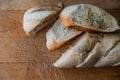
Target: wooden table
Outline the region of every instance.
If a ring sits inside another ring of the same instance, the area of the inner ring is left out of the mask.
[[[120,67],[116,67],[96,68],[83,68],[75,69],[77,68],[61,69],[53,68],[52,63],[56,61],[60,56],[69,46],[72,41],[68,43],[64,46],[57,50],[52,52],[48,51],[46,47],[46,43],[45,34],[52,25],[52,24],[47,27],[41,31],[39,32],[34,36],[29,37],[25,35],[25,33],[22,28],[22,20],[24,12],[29,8],[35,6],[53,6],[57,5],[58,2],[62,1],[66,4],[64,5],[67,6],[71,4],[82,3],[88,3],[96,5],[106,10],[118,19],[119,23],[120,21],[120,0],[83,0],[35,0],[0,0],[0,80],[120,80]]]

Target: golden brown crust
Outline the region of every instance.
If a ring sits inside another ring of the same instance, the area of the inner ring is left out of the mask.
[[[102,30],[90,28],[87,27],[87,28],[83,26],[82,27],[78,25],[74,24],[72,25],[66,27],[68,27],[73,28],[84,31],[89,32],[98,32],[107,33],[111,33],[111,32]],[[118,30],[113,30],[112,32],[119,32],[120,30],[120,29]]]
[[[54,43],[53,47],[52,45],[47,47],[49,51],[53,51],[60,46],[66,42],[62,41],[64,42],[57,42],[57,41],[53,39],[52,42],[53,43]]]
[[[62,14],[60,14],[60,18],[63,24],[67,27],[71,26],[72,25],[73,25],[72,21],[70,20],[69,16],[65,16]]]
[[[72,26],[74,25],[70,26],[69,27],[73,28],[84,31],[91,32],[102,32],[104,31],[97,30],[96,28],[96,30],[89,28],[84,28],[76,25]]]

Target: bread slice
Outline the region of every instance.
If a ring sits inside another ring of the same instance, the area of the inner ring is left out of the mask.
[[[111,48],[113,49],[108,53],[108,55],[103,57],[95,66],[96,67],[110,66],[111,66],[119,62],[120,60],[120,42],[116,42],[118,43],[113,47],[115,48]]]
[[[57,49],[58,48],[73,38],[81,34],[82,33],[84,32],[82,31],[81,31],[74,29],[68,28],[63,25],[59,19],[58,19],[53,26],[46,34],[46,44],[47,48],[51,51]]]
[[[84,34],[78,38],[78,40],[74,45],[74,46],[67,50],[53,65],[56,67],[61,68],[65,67],[64,68],[77,66],[78,65],[82,63],[86,58],[87,57],[89,52],[93,49],[94,45],[98,42],[100,38],[98,34],[84,33],[86,34]]]
[[[66,7],[61,13],[60,16],[60,18],[63,23],[66,27],[70,27],[78,29],[85,31],[98,32],[113,32],[117,30],[120,30],[120,26],[119,28],[118,23],[116,19],[111,15],[104,10],[93,5],[87,4],[76,4],[78,5],[74,5]]]
[[[101,54],[100,47],[101,49],[101,45],[100,42],[97,42],[94,47],[91,51],[91,52],[88,53],[88,55],[84,61],[85,62],[80,63],[82,64],[77,65],[77,67],[93,67],[95,65],[93,64],[97,64],[96,63],[99,59]]]
[[[95,67],[101,67],[101,66],[105,66],[106,65],[106,66],[112,66],[112,64],[109,64],[109,62],[103,65],[103,63],[105,63],[106,61],[104,60],[105,57],[107,59],[106,57],[108,56],[108,58],[110,57],[108,55],[109,55],[109,52],[111,52],[112,49],[116,46],[117,43],[120,41],[120,34],[118,33],[105,34],[102,41],[101,41],[101,48],[100,49],[101,49],[100,51],[102,52],[100,54],[101,54],[99,61],[95,64]],[[113,55],[116,53],[112,52]],[[107,65],[108,63],[109,65]],[[117,52],[117,51],[116,51]],[[116,57],[117,58],[117,57]],[[108,59],[109,60],[109,59]],[[114,64],[115,64],[115,63]]]
[[[62,8],[62,4],[61,7],[35,7],[30,9],[25,12],[23,19],[23,28],[27,35],[31,35],[34,34],[45,27],[46,26],[52,22],[56,20],[63,7]]]

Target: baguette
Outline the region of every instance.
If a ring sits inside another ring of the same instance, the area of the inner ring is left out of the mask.
[[[105,34],[102,41],[101,42],[101,54],[100,52],[101,55],[99,60],[95,65],[95,67],[108,66],[112,66],[113,65],[109,63],[109,62],[105,64],[102,64],[108,61],[107,60],[111,61],[109,60],[110,56],[109,58],[109,52],[111,55],[118,54],[120,55],[116,50],[117,53],[116,53],[113,51],[110,50],[114,49],[112,50],[117,49],[117,48],[118,47],[114,48],[116,45],[117,44],[118,45],[119,40],[120,42],[120,34],[118,33],[112,33],[110,34]],[[104,60],[105,57],[106,60]],[[118,59],[117,56],[116,58]],[[115,61],[114,59],[113,61]],[[108,42],[108,40],[109,40],[109,41]],[[109,46],[108,47],[108,45],[109,45]],[[113,53],[110,53],[111,52]],[[113,55],[113,57],[114,57],[114,56]],[[115,63],[114,62],[114,64],[115,64]],[[108,65],[108,64],[109,64],[110,65]]]
[[[87,4],[77,4],[79,5],[75,5],[69,6],[64,9],[63,10],[60,15],[60,18],[63,23],[66,27],[70,27],[78,29],[85,31],[96,32],[112,32],[120,30],[120,26],[119,28],[118,23],[116,19],[111,15],[104,10],[93,5]]]
[[[64,53],[63,54],[53,65],[56,67],[61,68],[72,67],[76,66],[77,68],[80,67],[96,67],[111,66],[115,66],[119,65],[120,57],[120,34],[118,33],[110,33],[106,34],[100,33],[86,33],[84,34],[83,34],[74,46],[69,49]]]
[[[95,66],[96,67],[111,66],[119,62],[120,60],[120,42],[118,42],[107,55],[102,57],[102,59],[98,62],[97,63]]]
[[[83,63],[80,64],[76,67],[94,67],[92,66],[96,67],[111,66],[117,62],[119,61],[119,55],[120,57],[119,49],[118,49],[120,45],[118,44],[117,43],[118,43],[120,39],[120,34],[114,33],[112,34],[104,34],[104,35],[100,41],[100,42],[97,43],[94,47],[90,53],[87,54],[89,54]],[[116,48],[113,47],[117,45],[116,44],[118,45],[116,46],[118,47],[114,47]]]
[[[89,52],[93,49],[94,45],[98,42],[100,37],[99,36],[99,35],[88,33],[86,33],[84,34],[78,38],[78,41],[73,45],[74,46],[69,49],[64,53],[63,54],[53,65],[54,66],[60,68],[65,68],[77,66],[83,62],[84,62],[84,61],[88,55],[88,51]]]

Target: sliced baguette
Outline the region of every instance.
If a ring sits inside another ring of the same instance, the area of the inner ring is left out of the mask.
[[[51,51],[57,49],[58,48],[73,38],[81,34],[83,31],[79,31],[75,29],[67,28],[63,25],[59,19],[58,19],[53,26],[46,34],[46,44],[47,48]]]
[[[100,47],[101,49],[101,45],[100,42],[97,42],[94,47],[91,51],[91,52],[88,53],[88,55],[84,61],[85,62],[80,63],[82,64],[77,65],[77,69],[79,67],[93,67],[95,65],[93,64],[97,64],[96,63],[99,59],[101,54]]]
[[[53,65],[56,67],[62,68],[67,67],[74,67],[72,66],[81,67],[91,67],[95,66],[93,67],[109,66],[115,66],[119,65],[120,57],[120,34],[118,33],[111,33],[102,35],[99,33],[85,33],[84,35],[80,36],[80,38],[75,45],[66,51]]]
[[[117,30],[120,30],[120,26],[119,28],[118,23],[116,19],[111,15],[104,10],[93,5],[87,4],[77,4],[79,5],[74,5],[66,7],[61,13],[60,16],[60,18],[63,23],[66,27],[70,27],[78,29],[85,31],[98,32],[113,32]]]
[[[31,35],[34,34],[45,27],[46,26],[52,22],[56,20],[63,7],[61,6],[63,5],[58,5],[62,7],[35,7],[30,9],[25,12],[23,19],[23,28],[27,35]]]
[[[116,42],[120,40],[120,35],[119,34],[115,34],[113,33],[111,34],[104,34],[104,35],[101,40],[101,41],[97,43],[90,53],[87,54],[89,54],[84,62],[78,65],[77,67],[93,67],[96,63],[100,62],[98,61],[104,59],[102,57],[108,54],[108,53],[113,47],[116,43]],[[108,45],[109,43],[109,47]],[[97,67],[96,65],[95,67]]]
[[[101,41],[101,48],[100,48],[101,49],[100,51],[102,52],[100,54],[101,54],[99,61],[95,64],[95,67],[101,67],[101,66],[112,66],[112,64],[110,64],[109,62],[108,63],[104,63],[107,62],[108,60],[110,61],[109,59],[110,57],[109,57],[109,53],[110,53],[110,55],[119,54],[119,53],[115,53],[114,51],[111,51],[113,49],[114,50],[114,47],[116,46],[116,43],[118,45],[119,40],[120,41],[120,34],[118,33],[105,34],[102,41]],[[115,49],[117,49],[116,47]],[[113,56],[113,57],[115,57]],[[117,51],[116,51],[117,52]],[[111,53],[110,52],[111,52]],[[116,57],[117,58],[117,57]],[[115,61],[115,60],[114,60]],[[115,63],[114,64],[115,64]],[[109,64],[109,65],[108,65]]]
[[[113,49],[112,47],[112,49],[108,54],[107,56],[103,56],[105,57],[103,58],[98,62],[97,63],[95,66],[96,67],[111,66],[119,62],[120,60],[120,42],[118,42],[114,47]]]
[[[88,52],[92,50],[94,46],[99,40],[99,35],[87,33],[84,34],[78,38],[78,40],[75,44],[74,46],[69,49],[64,53],[63,54],[53,65],[56,67],[60,68],[64,68],[73,67],[78,65],[83,62],[86,58],[88,54]]]
[[[93,67],[95,65],[96,68],[98,66],[101,65],[101,60],[103,63],[106,62],[103,58],[106,54],[107,56],[109,52],[115,45],[120,39],[120,35],[116,33],[117,34],[111,33],[113,34],[104,34],[104,37],[102,37],[101,41],[97,43],[94,47],[91,52],[89,52],[87,57],[84,62],[78,65],[77,67]],[[112,66],[112,64],[111,64],[109,62],[104,65],[110,64],[108,65]],[[98,63],[99,65],[96,66],[95,64]],[[118,59],[117,56],[116,58]],[[113,52],[112,54],[114,54]],[[109,57],[108,58],[109,60]],[[99,62],[100,60],[100,63]]]

